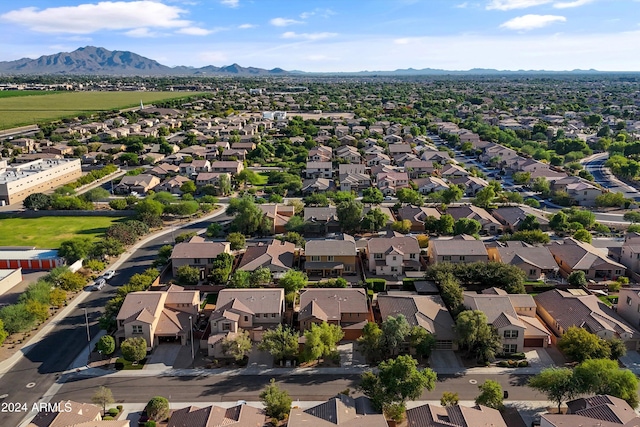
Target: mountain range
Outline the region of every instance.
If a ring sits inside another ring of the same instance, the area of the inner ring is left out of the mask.
[[[36,59],[25,58],[13,61],[0,61],[0,74],[11,75],[100,75],[123,76],[214,76],[226,75],[231,76],[323,75],[396,76],[443,75],[488,75],[525,73],[529,74],[550,73],[557,74],[566,72],[556,72],[540,70],[534,70],[504,71],[492,69],[474,69],[463,71],[456,71],[426,68],[422,69],[400,69],[392,71],[374,71],[319,73],[309,73],[302,71],[286,71],[280,68],[275,68],[270,70],[252,67],[243,67],[237,64],[219,67],[211,65],[199,68],[183,66],[170,67],[161,64],[156,61],[129,51],[111,51],[101,47],[85,46],[71,52],[62,52],[50,55],[44,55]],[[596,73],[596,70],[574,70],[569,73]]]

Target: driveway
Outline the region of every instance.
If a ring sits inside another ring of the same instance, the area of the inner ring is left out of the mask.
[[[173,368],[174,363],[179,353],[183,346],[175,343],[160,343],[148,358],[143,370],[164,370]]]
[[[524,351],[526,358],[532,368],[533,367],[540,368],[540,369],[552,366],[556,366],[555,365],[554,361],[545,348],[525,348]]]
[[[640,354],[636,351],[628,350],[625,356],[620,357],[620,361],[625,367],[634,371],[634,372],[638,372],[640,369]]]
[[[434,350],[429,359],[429,366],[433,369],[440,369],[444,368],[449,369],[459,369],[463,371],[464,367],[453,350]]]
[[[273,364],[273,356],[268,352],[259,350],[256,343],[254,344],[251,351],[248,356],[248,361],[247,368],[266,369],[272,368]]]
[[[354,342],[347,342],[349,343],[344,343],[337,346],[337,350],[340,355],[340,363],[341,367],[365,366],[366,362],[364,356],[356,350],[356,346]]]

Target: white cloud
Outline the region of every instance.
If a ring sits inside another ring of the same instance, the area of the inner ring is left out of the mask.
[[[455,5],[455,8],[464,9],[468,7],[469,5],[469,3],[467,2],[463,2],[465,3],[462,3]]]
[[[491,0],[491,2],[487,5],[486,10],[499,10],[504,11],[516,9],[521,9],[533,7],[550,3],[554,0]]]
[[[593,2],[595,0],[576,0],[569,2],[564,2],[556,3],[552,6],[555,8],[561,9],[579,7]]]
[[[317,15],[324,18],[328,18],[336,14],[337,13],[330,9],[315,8],[317,9],[315,9],[311,11],[301,13],[299,16],[302,19],[307,19],[315,15]]]
[[[176,31],[176,33],[180,34],[198,36],[205,36],[213,33],[217,31],[215,30],[208,30],[203,28],[197,27],[185,27]]]
[[[544,27],[559,22],[566,22],[566,18],[564,16],[550,15],[537,15],[530,14],[514,18],[500,25],[499,27],[514,30],[520,30],[524,31]]]
[[[282,27],[297,24],[301,24],[304,22],[296,20],[278,17],[279,18],[274,18],[269,21],[271,25],[279,27]]]
[[[206,51],[198,54],[198,58],[202,61],[203,64],[210,65],[217,63],[227,62],[229,60],[229,56],[225,52],[219,51]]]
[[[147,38],[158,37],[160,34],[143,27],[144,28],[138,28],[130,30],[124,33],[127,36],[137,38]]]
[[[239,5],[239,0],[221,0],[220,3],[225,6],[233,8],[237,8]]]
[[[0,15],[0,21],[8,22],[25,26],[35,32],[51,33],[89,34],[104,30],[131,30],[130,33],[137,34],[149,33],[149,28],[178,28],[190,26],[190,21],[179,18],[187,12],[177,7],[167,5],[153,1],[144,0],[128,2],[121,1],[113,2],[107,1],[94,4],[83,4],[76,6],[55,7],[44,9],[30,7],[14,10]]]
[[[242,24],[238,26],[238,29],[249,29],[257,27],[257,25],[246,23],[247,24]]]
[[[304,33],[286,32],[281,35],[282,38],[287,39],[294,39],[315,40],[319,40],[333,37],[337,36],[337,33],[324,32],[314,33]]]

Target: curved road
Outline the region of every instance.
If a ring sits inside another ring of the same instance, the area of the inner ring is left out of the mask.
[[[133,274],[140,273],[151,267],[160,247],[172,241],[172,229],[168,229],[161,235],[145,242],[136,250],[126,258],[117,269],[117,273],[101,291],[91,293],[66,317],[54,320],[55,326],[24,355],[0,378],[0,402],[8,402],[24,404],[30,409],[34,403],[38,402],[56,380],[73,362],[83,349],[87,342],[87,337],[84,310],[86,308],[90,326],[90,332],[92,337],[100,331],[98,322],[107,301],[115,295],[116,288],[125,284]],[[26,414],[18,412],[0,412],[0,426],[17,426]],[[210,215],[204,219],[180,227],[181,231],[186,230],[198,230],[204,228],[213,221]],[[223,212],[216,212],[215,222],[228,219]],[[91,396],[87,394],[82,401],[86,401]]]
[[[586,158],[581,161],[585,166],[585,169],[594,176],[594,180],[604,188],[614,192],[620,192],[624,194],[625,198],[633,199],[640,202],[640,192],[635,188],[621,181],[615,177],[605,165],[605,164],[609,157],[609,153],[599,153]]]

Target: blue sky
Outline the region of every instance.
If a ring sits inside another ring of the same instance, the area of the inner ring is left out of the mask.
[[[2,30],[0,45],[0,60],[11,60],[73,50],[81,46],[92,45],[114,50],[129,50],[170,66],[185,65],[193,66],[238,64],[266,68],[280,67],[288,70],[325,71],[393,70],[400,68],[435,68],[462,70],[473,68],[570,70],[576,68],[621,71],[640,71],[640,0],[273,0],[116,0],[91,2],[87,0],[21,0],[0,2],[0,23]]]

